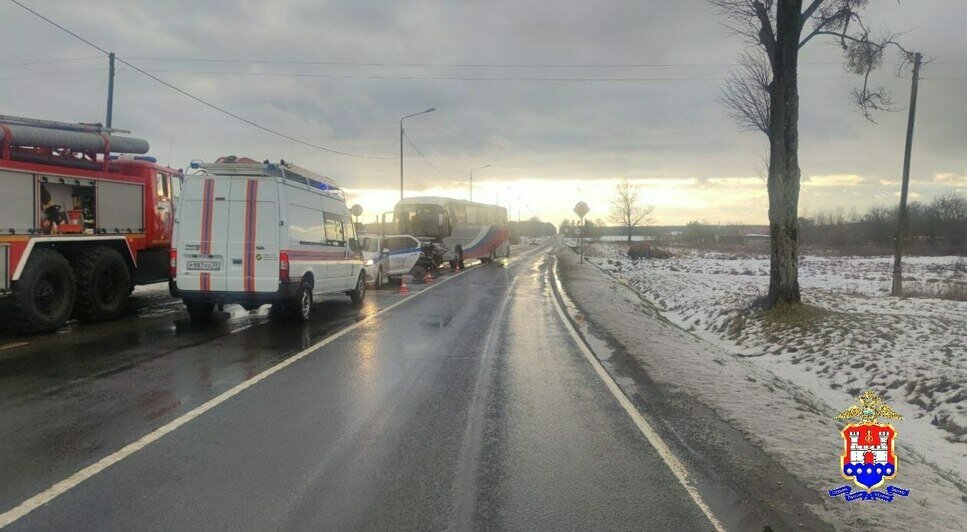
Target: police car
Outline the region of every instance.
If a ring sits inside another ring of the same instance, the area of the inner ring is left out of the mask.
[[[421,242],[415,237],[408,235],[381,235],[363,236],[361,239],[363,259],[367,273],[367,280],[373,283],[375,288],[379,289],[388,280],[396,280],[410,272],[419,259],[422,253]]]

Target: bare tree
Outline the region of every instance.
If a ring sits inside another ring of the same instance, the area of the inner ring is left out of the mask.
[[[648,216],[654,210],[654,206],[644,206],[640,204],[637,186],[631,184],[627,179],[623,179],[616,187],[616,195],[611,204],[608,219],[611,223],[627,228],[629,246],[632,239],[632,231],[634,227],[650,223]]]
[[[801,175],[798,160],[798,132],[799,110],[798,81],[798,53],[803,46],[818,36],[832,37],[841,44],[848,70],[863,76],[863,86],[853,91],[852,100],[869,120],[873,111],[893,108],[886,89],[870,87],[868,75],[882,64],[886,50],[892,47],[899,51],[903,68],[914,56],[896,43],[894,33],[874,38],[860,16],[870,0],[809,0],[804,8],[804,0],[708,0],[725,18],[727,26],[755,49],[745,52],[723,89],[722,101],[742,128],[761,131],[768,136],[770,144],[768,180],[771,251],[770,283],[766,306],[771,307],[781,303],[799,303],[801,299],[798,278],[798,204]]]

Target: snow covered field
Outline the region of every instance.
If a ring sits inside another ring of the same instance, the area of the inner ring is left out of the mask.
[[[834,469],[837,450],[835,413],[851,405],[859,394],[871,388],[907,418],[896,423],[901,461],[906,464],[896,484],[913,489],[917,496],[882,508],[867,504],[859,514],[831,499],[822,504],[844,526],[912,524],[929,515],[939,519],[933,529],[963,529],[955,523],[967,506],[967,302],[924,298],[897,299],[888,297],[892,258],[803,257],[799,277],[808,310],[794,315],[766,316],[749,305],[768,290],[768,258],[674,249],[675,259],[632,261],[623,257],[621,245],[597,244],[588,249],[589,262],[619,283],[586,289],[600,295],[617,289],[610,301],[594,308],[593,298],[583,301],[608,328],[627,338],[626,347],[646,336],[652,348],[635,353],[651,374],[704,399],[765,447],[783,457],[797,475],[821,491],[840,481]],[[955,257],[913,258],[905,261],[906,286],[932,292],[962,290],[967,282],[967,260]],[[783,435],[769,433],[770,420],[762,420],[755,401],[777,408],[792,401],[797,417],[795,435],[812,443],[791,455]],[[711,347],[697,350],[682,339],[656,344],[658,330],[643,332],[650,326],[618,308],[630,305],[643,315],[658,315]],[[622,288],[637,300],[625,303],[619,293]]]
[[[632,287],[651,302],[671,321],[742,356],[760,357],[784,374],[795,368],[814,377],[830,388],[855,396],[870,387],[889,397],[910,418],[925,419],[945,432],[942,437],[951,442],[967,443],[967,302],[922,298],[889,298],[892,264],[891,257],[804,257],[801,261],[800,280],[804,301],[819,308],[786,321],[771,320],[748,308],[754,299],[767,293],[769,262],[767,256],[743,256],[679,249],[673,259],[632,261],[621,257],[621,246],[597,245],[590,250],[592,262],[611,274],[627,279]],[[967,285],[967,259],[956,257],[911,257],[903,262],[906,285],[950,290]]]

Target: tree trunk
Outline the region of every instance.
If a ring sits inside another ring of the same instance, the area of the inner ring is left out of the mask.
[[[773,85],[771,93],[770,142],[770,156],[768,182],[771,243],[770,283],[767,304],[769,308],[782,303],[799,303],[801,299],[798,278],[798,200],[800,188],[800,170],[798,162],[798,130],[799,108],[798,85],[798,54],[801,31],[802,0],[779,0],[777,7],[775,56],[773,66]]]

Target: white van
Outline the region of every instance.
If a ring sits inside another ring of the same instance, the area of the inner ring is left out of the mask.
[[[355,232],[342,191],[328,178],[284,162],[275,164],[225,156],[214,163],[191,163],[197,172],[186,176],[174,226],[170,264],[170,290],[173,296],[183,298],[192,320],[208,321],[216,305],[236,302],[249,310],[270,302],[275,310],[302,322],[310,318],[314,296],[346,293],[357,305],[364,299],[366,275]]]

